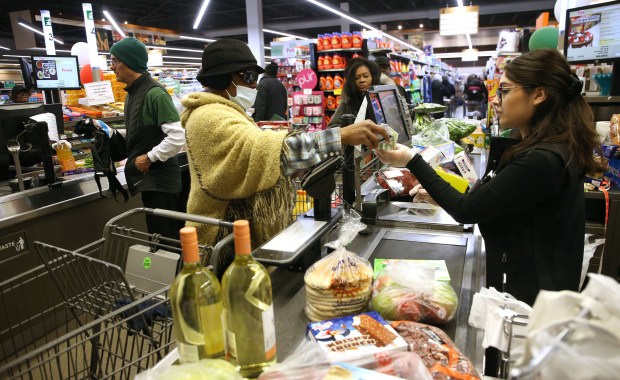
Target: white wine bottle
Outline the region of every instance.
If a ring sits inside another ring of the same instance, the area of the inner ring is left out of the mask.
[[[177,343],[180,363],[196,362],[201,359],[218,357],[224,355],[224,338],[222,326],[222,297],[220,285],[215,275],[201,264],[199,259],[196,229],[192,227],[185,227],[180,230],[183,264],[182,270],[175,279],[170,290],[170,301],[172,306],[173,322],[173,330]]]
[[[242,376],[248,378],[256,378],[268,367],[276,362],[276,341],[271,282],[267,269],[251,256],[250,231],[248,221],[242,220],[234,222],[233,227],[235,246],[235,259],[225,272],[222,281],[226,345],[226,359],[234,365]]]

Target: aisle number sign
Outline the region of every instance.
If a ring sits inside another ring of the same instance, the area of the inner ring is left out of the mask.
[[[102,81],[100,82],[85,83],[84,86],[86,93],[89,105],[99,105],[108,103],[112,103],[115,101],[111,83],[110,81]]]
[[[46,52],[49,55],[56,55],[52,25],[50,13],[48,10],[41,10],[42,24],[43,31],[45,38],[44,37],[45,42]]]

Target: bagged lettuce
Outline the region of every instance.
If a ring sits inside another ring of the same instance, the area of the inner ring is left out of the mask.
[[[452,286],[447,282],[435,280],[433,268],[404,260],[396,260],[388,263],[376,273],[374,282],[370,308],[378,312],[387,320],[402,320],[435,324],[444,324],[453,319],[458,306],[458,298]]]

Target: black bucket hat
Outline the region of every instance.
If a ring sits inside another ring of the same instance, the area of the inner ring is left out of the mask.
[[[202,66],[197,76],[197,80],[217,75],[232,73],[246,69],[255,69],[259,74],[264,72],[264,69],[258,65],[256,59],[247,45],[241,41],[233,39],[221,39],[207,45],[203,51],[202,62]]]

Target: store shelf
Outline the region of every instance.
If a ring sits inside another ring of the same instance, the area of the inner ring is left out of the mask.
[[[620,103],[620,96],[585,96],[584,99],[587,103],[595,104],[602,103]]]
[[[321,50],[317,50],[317,54],[335,52],[360,52],[363,50],[360,48],[348,48],[346,49],[337,49]]]
[[[319,73],[326,72],[342,72],[345,70],[343,69],[327,69],[325,70],[318,70]]]
[[[386,48],[378,48],[374,49],[369,49],[369,54],[375,54],[388,53],[392,53],[392,49]]]
[[[323,111],[332,113],[336,111],[336,109],[326,109]]]
[[[411,62],[415,63],[413,64],[418,64],[427,66],[428,64],[425,62],[420,61],[415,59],[411,59]]]
[[[394,58],[408,62],[412,61],[412,58],[405,56],[400,55],[396,53],[390,53],[389,56],[390,58]]]
[[[0,91],[12,91],[12,88],[0,88]]]
[[[101,118],[99,119],[106,123],[122,121],[126,121],[124,116],[114,116],[116,117]],[[69,127],[72,128],[80,121],[84,119],[80,118],[79,119],[75,119],[71,121],[67,121],[63,123],[65,128]]]

